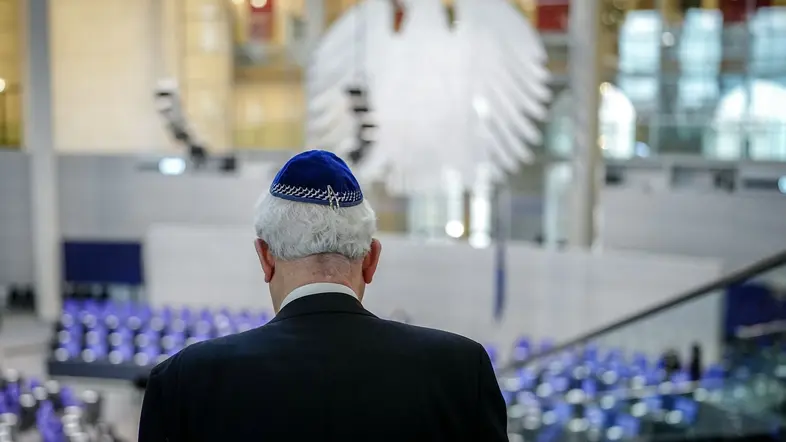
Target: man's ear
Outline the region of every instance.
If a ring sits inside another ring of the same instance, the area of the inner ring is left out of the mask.
[[[261,239],[255,239],[255,248],[262,268],[265,276],[265,282],[270,284],[275,272],[275,259],[270,252],[269,245]]]
[[[362,273],[365,284],[370,284],[372,281],[377,268],[382,250],[381,243],[376,239],[372,239],[369,251],[363,260],[363,266]]]

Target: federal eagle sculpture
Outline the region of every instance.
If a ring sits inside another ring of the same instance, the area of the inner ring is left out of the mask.
[[[440,0],[365,0],[348,10],[328,31],[315,50],[307,71],[308,114],[306,131],[308,148],[328,149],[347,157],[358,141],[356,117],[351,108],[347,88],[362,87],[367,94],[370,106],[369,117],[376,127],[373,145],[353,167],[361,180],[383,181],[392,194],[436,194],[443,190],[445,177],[450,176],[467,190],[475,185],[478,179],[498,180],[534,158],[530,147],[541,143],[541,133],[536,123],[547,116],[546,105],[551,98],[546,52],[538,34],[518,10],[506,0],[456,0],[449,8]]]

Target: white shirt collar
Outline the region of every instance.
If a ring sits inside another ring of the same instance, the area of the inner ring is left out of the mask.
[[[356,293],[349,287],[341,284],[331,283],[312,283],[297,288],[291,292],[285,297],[280,306],[279,311],[294,300],[302,298],[311,295],[323,293],[342,293],[354,297],[355,299],[359,299]]]

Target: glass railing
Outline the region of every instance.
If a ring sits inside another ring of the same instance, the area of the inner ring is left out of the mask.
[[[565,440],[585,441],[649,439],[654,440],[683,440],[778,437],[786,425],[786,303],[781,296],[786,293],[786,255],[785,251],[724,278],[677,297],[673,300],[557,346],[520,339],[499,372],[500,384],[507,402],[511,441],[536,440],[542,442]]]

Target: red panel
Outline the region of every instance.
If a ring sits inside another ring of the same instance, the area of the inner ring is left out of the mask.
[[[558,0],[541,0],[537,8],[537,26],[539,30],[550,32],[563,32],[567,31],[568,21],[569,6],[567,2],[562,2]]]
[[[752,3],[752,8],[757,9],[763,7],[767,7],[772,5],[772,0],[720,0],[720,9],[722,10],[725,22],[741,22],[746,20],[748,13],[748,2]]]
[[[398,33],[401,29],[405,16],[406,11],[402,3],[398,0],[393,0],[392,4],[394,8],[394,32]]]
[[[274,25],[274,0],[253,0],[249,2],[250,12],[250,39],[258,41],[265,41],[273,39]]]
[[[273,11],[274,0],[250,0],[249,4],[252,14],[261,13],[272,13]]]

